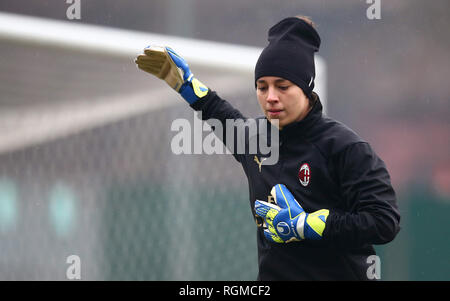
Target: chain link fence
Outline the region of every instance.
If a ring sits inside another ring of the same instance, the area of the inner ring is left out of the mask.
[[[65,280],[69,265],[66,261],[71,254],[80,257],[81,280],[254,280],[257,273],[256,229],[249,205],[246,178],[239,165],[231,155],[174,155],[169,147],[174,133],[170,124],[178,117],[194,122],[194,113],[180,97],[163,83],[138,70],[132,60],[105,57],[2,41],[0,48],[0,86],[2,121],[2,149],[0,156],[0,280]],[[211,87],[225,92],[221,94],[248,114],[257,112],[257,104],[252,87],[252,75],[240,72],[206,70],[192,66],[195,74]]]

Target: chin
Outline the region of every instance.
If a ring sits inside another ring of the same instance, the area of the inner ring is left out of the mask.
[[[284,125],[284,123],[278,118],[270,118],[266,116],[266,117],[272,125],[273,125],[279,128],[280,130]]]

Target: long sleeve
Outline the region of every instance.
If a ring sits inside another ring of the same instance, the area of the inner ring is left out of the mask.
[[[234,148],[237,146],[238,132],[236,129],[236,121],[244,121],[248,119],[240,113],[241,112],[235,108],[228,102],[219,97],[215,91],[209,91],[207,95],[191,105],[190,105],[194,110],[202,112],[202,120],[209,120],[214,119],[219,121],[222,127],[222,132],[218,133],[214,128],[214,124],[211,125],[215,132],[232,153],[236,160],[241,161],[241,157]],[[227,141],[227,137],[231,133],[226,131],[233,130],[233,141]],[[227,129],[227,120],[231,126],[231,127]]]
[[[247,119],[241,113],[240,111],[235,108],[228,102],[219,97],[215,91],[210,90],[207,95],[191,105],[190,105],[194,110],[198,111],[202,111],[202,119],[205,120],[212,118],[220,120],[224,123],[226,119]]]
[[[361,247],[368,244],[382,244],[390,242],[400,230],[400,216],[397,206],[395,193],[390,181],[390,177],[383,161],[377,156],[368,143],[360,142],[351,145],[336,155],[332,159],[338,175],[345,209],[341,210],[330,210],[330,214],[327,220],[323,239],[338,247],[347,249]]]

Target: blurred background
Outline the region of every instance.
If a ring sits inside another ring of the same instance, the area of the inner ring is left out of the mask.
[[[76,255],[81,258],[81,280],[255,280],[257,272],[256,228],[249,206],[247,180],[239,164],[229,155],[174,155],[171,150],[171,123],[177,118],[194,119],[193,113],[180,97],[163,83],[137,70],[132,60],[145,43],[134,50],[120,51],[127,46],[111,37],[108,42],[115,45],[114,51],[102,52],[103,34],[88,48],[77,47],[78,27],[94,26],[130,37],[135,33],[187,38],[193,41],[219,43],[256,50],[266,46],[267,29],[283,18],[299,14],[310,16],[317,25],[323,42],[319,54],[325,65],[321,84],[328,115],[348,125],[370,143],[388,166],[398,198],[402,229],[393,242],[376,248],[381,260],[381,280],[450,280],[450,154],[450,87],[450,38],[450,1],[380,0],[380,19],[368,19],[367,12],[371,4],[363,0],[230,0],[226,1],[198,0],[79,0],[79,19],[69,19],[67,13],[74,2],[61,0],[1,0],[0,8],[0,280],[66,280],[67,256]],[[197,77],[248,116],[260,116],[254,90],[252,69],[203,65],[194,60],[190,65]],[[39,40],[13,33],[22,26],[35,29],[40,35]],[[49,43],[47,38],[59,30],[59,37],[73,38],[72,44]],[[51,30],[40,26],[34,18],[30,24],[19,17],[37,17],[52,21]]]

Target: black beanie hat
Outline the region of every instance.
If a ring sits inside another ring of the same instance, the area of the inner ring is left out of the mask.
[[[309,99],[314,87],[315,72],[314,55],[319,49],[321,41],[320,37],[316,30],[309,24],[305,21],[297,17],[290,17],[282,20],[271,28],[268,33],[268,39],[269,43],[262,52],[255,66],[255,86],[257,81],[260,77],[267,76],[277,76],[289,80],[300,87]]]

